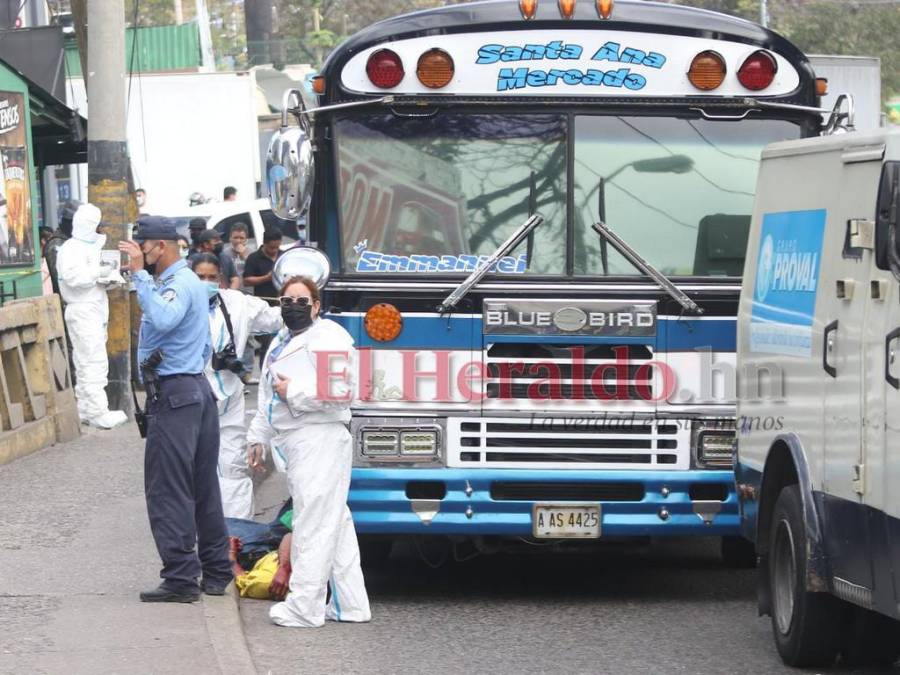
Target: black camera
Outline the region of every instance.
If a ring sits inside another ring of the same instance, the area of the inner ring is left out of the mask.
[[[132,381],[132,390],[135,412],[135,420],[141,438],[147,438],[150,414],[148,412],[151,403],[158,401],[160,393],[160,380],[157,368],[161,365],[164,355],[160,349],[156,349],[143,361],[139,365],[143,384],[146,395],[146,409],[142,410],[139,405],[135,389],[134,381]]]
[[[247,369],[244,363],[238,358],[233,344],[229,344],[219,351],[212,354],[211,365],[214,371],[219,371],[226,370],[241,376]]]

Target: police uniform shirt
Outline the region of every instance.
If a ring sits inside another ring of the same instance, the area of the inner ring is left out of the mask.
[[[141,270],[132,277],[139,302],[143,312],[141,323],[138,350],[138,358],[141,363],[158,347],[164,355],[158,370],[159,375],[188,374],[201,374],[211,354],[211,341],[208,317],[209,305],[205,284],[191,271],[183,260],[179,260],[166,269],[155,283],[149,272]]]

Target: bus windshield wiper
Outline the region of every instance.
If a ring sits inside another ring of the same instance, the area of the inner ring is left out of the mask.
[[[524,240],[535,228],[544,222],[544,218],[539,214],[533,214],[505,241],[501,245],[495,252],[486,259],[465,279],[451,292],[438,308],[438,312],[442,314],[454,308],[463,297],[485,276],[492,266]]]
[[[592,224],[592,229],[611,245],[637,269],[651,278],[676,301],[681,305],[684,310],[700,315],[704,312],[698,305],[665,276],[644,259],[629,245],[609,228],[609,226],[601,221]]]

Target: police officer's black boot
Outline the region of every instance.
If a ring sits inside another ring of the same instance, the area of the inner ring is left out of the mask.
[[[142,602],[165,602],[188,603],[196,602],[200,597],[199,589],[193,590],[177,590],[169,587],[162,583],[156,589],[141,592],[139,596]]]
[[[203,593],[208,594],[206,595],[220,596],[224,595],[228,584],[230,583],[230,580],[224,582],[209,580],[203,578],[200,583],[200,587]]]

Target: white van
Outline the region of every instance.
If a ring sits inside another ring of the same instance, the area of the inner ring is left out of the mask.
[[[263,230],[276,227],[284,234],[286,244],[301,239],[305,239],[305,231],[298,230],[298,223],[284,220],[274,214],[267,198],[262,198],[249,201],[211,202],[184,209],[176,213],[164,213],[175,221],[179,232],[187,236],[188,225],[191,219],[201,217],[207,220],[207,229],[217,229],[226,242],[232,225],[239,222],[246,224],[249,230],[248,238],[253,246],[261,243]]]
[[[827,665],[839,657],[847,664],[891,664],[900,653],[900,455],[900,131],[856,132],[770,145],[763,153],[748,248],[738,320],[739,433],[736,477],[744,536],[756,543],[759,556],[760,612],[771,615],[775,641],[782,660],[793,666]]]

